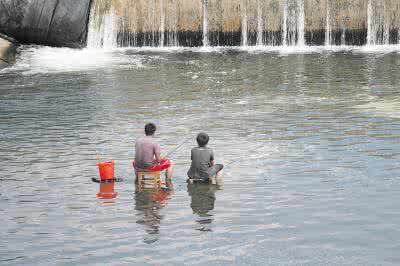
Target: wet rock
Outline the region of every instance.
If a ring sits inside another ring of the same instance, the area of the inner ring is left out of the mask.
[[[85,46],[87,34],[87,26],[90,10],[90,0],[17,0],[0,0],[0,32],[11,36],[21,43],[26,44],[39,44],[43,45],[72,47],[76,48]]]
[[[15,59],[16,47],[17,49],[18,44],[11,38],[7,36],[0,34],[0,69],[8,66],[13,63],[14,63]]]

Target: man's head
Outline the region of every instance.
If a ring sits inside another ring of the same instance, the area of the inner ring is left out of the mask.
[[[204,134],[203,132],[198,134],[196,139],[199,146],[200,147],[204,147],[208,144],[209,140],[209,136],[205,133]]]
[[[156,130],[156,128],[155,124],[151,123],[149,123],[145,125],[145,132],[146,136],[153,136]]]

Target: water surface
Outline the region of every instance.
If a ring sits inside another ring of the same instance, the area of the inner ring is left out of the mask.
[[[400,210],[396,203],[400,201],[400,145],[400,107],[399,78],[400,56],[398,47],[378,50],[364,48],[333,50],[314,48],[295,51],[274,49],[261,50],[221,49],[124,49],[112,51],[79,51],[41,47],[23,47],[15,67],[0,71],[0,158],[2,162],[0,182],[0,214],[2,225],[0,232],[0,265],[143,265],[147,264],[246,265],[399,265]],[[143,125],[151,120],[159,126],[157,137],[165,153],[188,138],[193,138],[172,156],[177,165],[173,183],[161,188],[135,189],[130,163],[135,139],[143,134]],[[226,164],[239,158],[239,162],[231,164],[225,169],[224,182],[218,185],[186,185],[190,148],[195,145],[194,137],[200,131],[207,131],[211,137],[210,145],[215,151],[217,162]],[[100,187],[89,179],[97,176],[96,153],[103,159],[116,159],[116,176],[124,178],[124,182],[115,184],[118,197],[112,200],[95,199]]]

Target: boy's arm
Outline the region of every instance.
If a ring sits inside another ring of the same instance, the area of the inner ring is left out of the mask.
[[[211,149],[210,160],[210,166],[214,166],[215,165],[214,154],[212,150]]]
[[[157,144],[154,145],[154,150],[155,158],[157,162],[161,162],[162,160],[161,156],[160,155],[160,146]]]

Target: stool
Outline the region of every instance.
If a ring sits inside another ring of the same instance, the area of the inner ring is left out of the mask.
[[[160,173],[159,171],[154,172],[152,171],[138,171],[137,176],[138,174],[138,179],[139,183],[146,180],[145,176],[146,177],[150,177],[151,180],[157,183],[159,183],[161,182]]]

